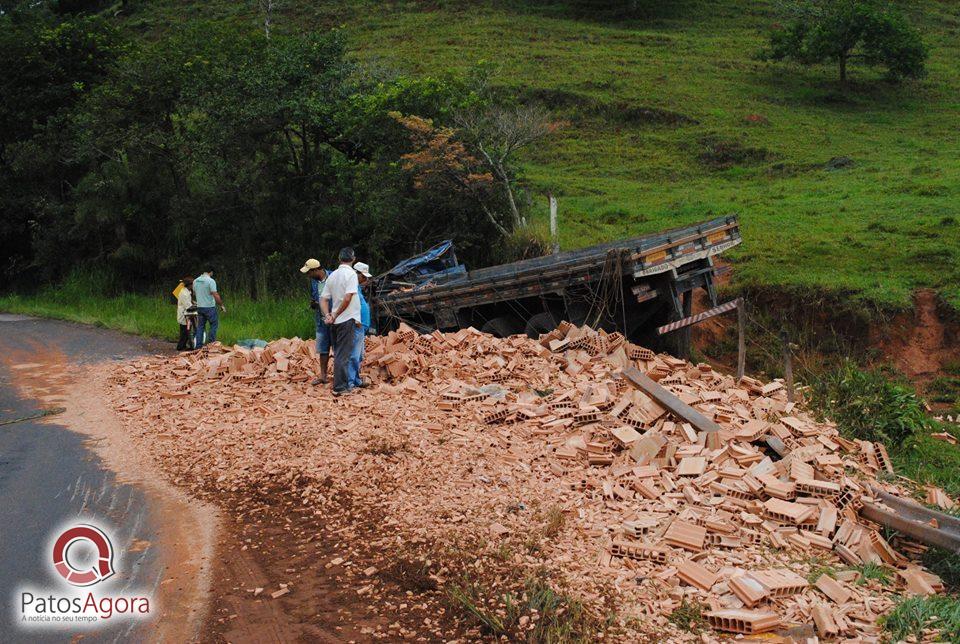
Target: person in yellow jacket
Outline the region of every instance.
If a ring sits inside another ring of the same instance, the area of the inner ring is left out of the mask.
[[[179,325],[179,337],[177,347],[177,351],[185,351],[193,348],[193,333],[191,332],[196,315],[195,311],[190,310],[194,308],[192,294],[193,279],[190,277],[185,277],[182,281],[183,287],[178,290],[177,297],[177,321]]]

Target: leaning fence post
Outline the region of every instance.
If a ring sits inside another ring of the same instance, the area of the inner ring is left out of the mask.
[[[795,398],[794,389],[794,383],[792,365],[792,355],[786,330],[782,329],[780,335],[782,345],[784,360],[785,383],[789,402],[794,402]]]
[[[745,316],[745,300],[741,297],[737,307],[738,344],[737,371],[736,375],[738,383],[744,377],[745,373]]]
[[[556,254],[560,252],[560,247],[558,233],[557,210],[557,200],[550,192],[549,196],[550,218],[550,232],[552,243],[552,252]]]

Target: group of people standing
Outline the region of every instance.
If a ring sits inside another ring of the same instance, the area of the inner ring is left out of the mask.
[[[363,380],[360,375],[365,346],[365,338],[371,327],[370,309],[361,288],[371,277],[368,264],[356,261],[354,250],[350,247],[341,249],[338,257],[340,264],[335,271],[326,271],[317,259],[308,259],[300,270],[311,279],[311,308],[315,310],[316,333],[316,348],[320,361],[320,376],[311,383],[317,385],[326,383],[331,348],[334,354],[333,395],[342,395],[356,388],[366,387],[369,383]]]
[[[330,354],[333,350],[334,362],[333,394],[340,395],[357,388],[367,387],[369,383],[361,378],[360,372],[365,350],[365,337],[371,330],[371,311],[361,289],[372,276],[366,263],[356,262],[353,248],[341,248],[338,269],[329,272],[315,259],[308,259],[300,270],[310,278],[311,294],[311,308],[315,311],[316,347],[320,362],[320,376],[311,384],[318,385],[327,383]],[[215,341],[219,324],[218,309],[225,314],[226,310],[211,269],[194,278],[185,276],[174,293],[177,299],[177,319],[180,329],[177,351],[197,349]]]
[[[212,269],[208,269],[196,278],[184,277],[175,293],[177,300],[177,319],[180,329],[177,350],[184,351],[202,347],[206,343],[215,342],[219,323],[218,310],[225,313],[226,309],[217,288]]]

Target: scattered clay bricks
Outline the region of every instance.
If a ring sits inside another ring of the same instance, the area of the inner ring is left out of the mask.
[[[706,470],[706,459],[702,457],[684,457],[681,461],[677,469],[677,476],[699,476]]]
[[[717,574],[709,571],[707,568],[692,560],[688,560],[677,566],[677,575],[682,580],[705,591],[710,590],[716,582],[718,578]]]
[[[830,610],[824,604],[817,604],[812,609],[812,617],[816,626],[817,631],[821,637],[832,638],[838,635],[839,629]]]
[[[764,504],[764,513],[770,518],[781,523],[794,524],[799,524],[814,515],[816,511],[816,507],[781,500],[775,498],[767,500]]]
[[[775,569],[749,572],[748,575],[763,586],[771,597],[779,598],[799,593],[805,590],[809,585],[807,580],[788,569],[783,568],[781,569]]]
[[[762,584],[751,577],[743,574],[742,576],[733,578],[728,581],[728,585],[731,590],[748,608],[752,608],[769,596],[769,591]]]
[[[637,543],[632,543],[624,541],[613,541],[611,548],[611,555],[618,557],[623,557],[640,561],[651,561],[662,564],[666,564],[670,553],[668,549]]]
[[[842,584],[828,575],[823,573],[815,582],[815,586],[828,597],[837,604],[844,604],[850,597],[851,591]]]
[[[620,605],[641,606],[646,620],[672,634],[667,616],[687,598],[709,605],[708,620],[715,629],[752,636],[783,624],[815,624],[820,637],[877,640],[881,634],[874,618],[891,610],[898,593],[930,595],[943,590],[941,580],[918,565],[925,548],[902,537],[887,543],[874,525],[857,515],[866,500],[875,504],[874,487],[904,498],[921,489],[930,503],[949,510],[956,502],[940,488],[923,489],[904,477],[877,477],[893,467],[882,444],[843,439],[833,425],[818,422],[798,403],[789,402],[782,383],[730,376],[634,345],[620,336],[564,323],[536,342],[520,335],[500,340],[471,329],[421,334],[404,325],[385,336],[367,338],[365,374],[375,386],[338,400],[310,384],[319,366],[313,342],[287,338],[253,350],[212,345],[188,355],[150,357],[106,367],[114,387],[111,403],[144,449],[195,491],[256,489],[291,482],[307,508],[329,504],[326,482],[383,515],[391,543],[461,546],[466,536],[518,545],[531,531],[542,530],[542,516],[525,501],[536,498],[538,508],[561,507],[566,520],[547,549],[521,556],[516,566],[546,567],[568,579],[587,604],[613,593]],[[703,434],[630,385],[620,372],[633,365],[720,427],[718,432]],[[845,571],[807,583],[815,562],[836,569],[872,561],[897,568],[898,584],[857,586]],[[404,449],[370,449],[384,438]]]

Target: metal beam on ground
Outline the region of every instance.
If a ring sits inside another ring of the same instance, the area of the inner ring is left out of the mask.
[[[671,413],[690,424],[698,430],[709,433],[719,432],[721,427],[685,403],[665,388],[634,367],[628,367],[622,371],[624,377],[635,387],[642,391]]]

